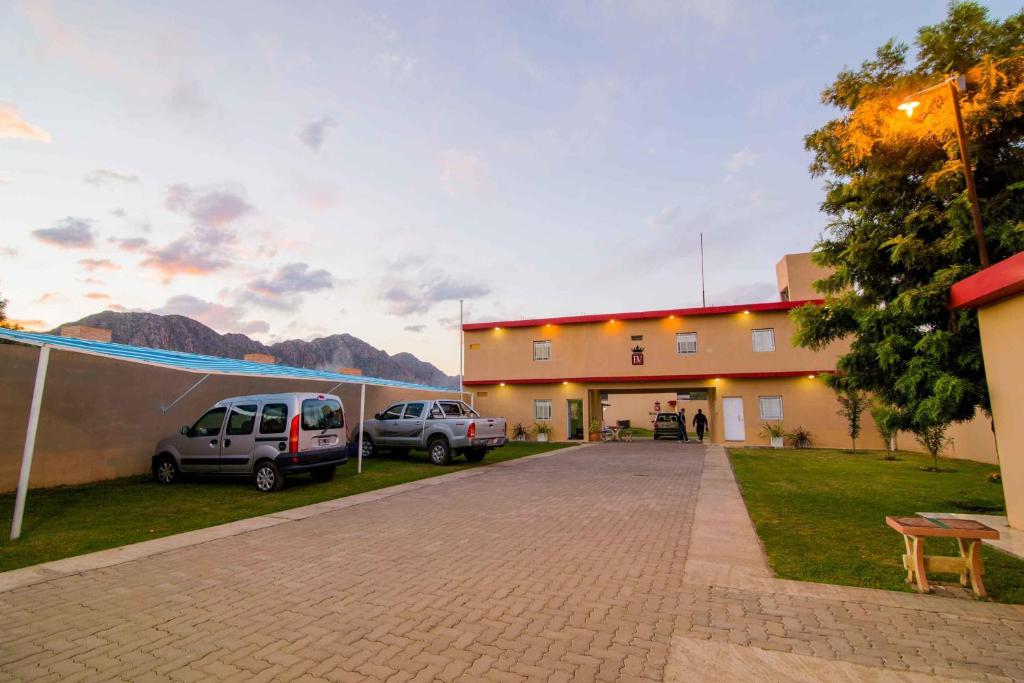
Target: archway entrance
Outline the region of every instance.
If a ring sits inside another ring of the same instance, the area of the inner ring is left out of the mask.
[[[658,413],[678,413],[682,410],[685,414],[687,432],[693,438],[694,431],[693,420],[699,409],[707,418],[709,427],[714,423],[715,387],[683,387],[674,388],[613,388],[593,389],[589,391],[590,415],[601,416],[603,426],[617,426],[630,429],[635,440],[655,438],[654,421]],[[705,436],[709,441],[710,433]]]

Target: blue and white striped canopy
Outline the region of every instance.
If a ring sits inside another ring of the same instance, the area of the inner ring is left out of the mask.
[[[458,390],[392,380],[271,364],[219,357],[88,340],[0,328],[0,339],[38,346],[47,346],[56,349],[175,369],[194,373],[333,381],[341,383],[361,384],[454,393]]]

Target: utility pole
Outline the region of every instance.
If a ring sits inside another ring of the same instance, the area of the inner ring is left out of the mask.
[[[971,209],[974,228],[978,245],[980,264],[983,269],[988,268],[990,263],[986,245],[978,197],[966,137],[965,128],[960,107],[959,82],[963,77],[955,78],[949,78],[948,82],[955,118],[957,135]]]
[[[704,261],[703,238],[703,233],[700,231],[700,265],[701,279],[702,301],[702,307],[706,307],[705,285],[704,276]]]
[[[459,339],[459,381],[460,401],[464,392],[464,300],[460,298]]]

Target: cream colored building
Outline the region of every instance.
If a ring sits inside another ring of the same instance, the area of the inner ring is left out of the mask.
[[[761,429],[765,423],[781,421],[787,430],[802,426],[812,432],[816,446],[849,448],[846,421],[837,414],[838,402],[821,377],[835,370],[837,359],[848,347],[840,342],[820,352],[793,346],[794,327],[789,314],[796,307],[821,304],[811,297],[813,281],[827,274],[811,262],[809,254],[785,255],[776,268],[780,301],[695,308],[465,324],[465,384],[482,412],[506,417],[511,425],[545,421],[552,427],[554,439],[586,439],[591,419],[605,417],[604,402],[614,407],[618,395],[660,396],[706,392],[712,442],[734,445],[766,445]],[[948,455],[995,462],[994,442],[983,420],[953,430],[954,445]],[[877,449],[883,445],[868,414],[857,446]],[[899,446],[918,450],[912,438],[903,437]],[[969,445],[969,453],[956,444]],[[686,410],[691,420],[694,406]]]

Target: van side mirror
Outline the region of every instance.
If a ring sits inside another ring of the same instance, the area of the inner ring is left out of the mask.
[[[374,419],[376,420],[380,420],[381,418],[381,414],[379,413],[375,413],[374,415]]]
[[[180,434],[184,435],[188,435],[189,431],[189,427],[187,425],[180,427]]]

